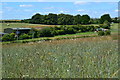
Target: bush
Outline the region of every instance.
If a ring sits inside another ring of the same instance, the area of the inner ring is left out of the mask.
[[[38,38],[39,37],[39,33],[38,32],[40,31],[36,30],[38,29],[32,28],[28,34],[29,36],[30,34],[31,38]]]
[[[53,37],[55,35],[53,34],[52,33],[52,28],[48,27],[46,27],[44,28],[39,31],[40,37]]]
[[[67,29],[65,29],[65,33],[68,34],[75,34],[76,32],[76,30],[75,29],[71,27],[67,27]]]
[[[110,29],[110,23],[108,21],[104,21],[104,23],[99,25],[101,28]]]
[[[104,31],[98,31],[98,35],[101,36],[103,36],[105,34]]]
[[[19,37],[20,40],[27,39],[29,39],[31,37],[27,34],[21,34]]]
[[[65,31],[63,30],[58,30],[55,32],[59,35],[64,35],[65,33]]]
[[[6,34],[2,37],[2,41],[11,41],[15,40],[15,33],[9,33],[11,34]]]
[[[111,35],[111,31],[109,30],[104,32],[106,36],[107,35]]]

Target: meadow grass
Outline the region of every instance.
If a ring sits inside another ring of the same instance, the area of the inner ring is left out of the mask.
[[[2,74],[3,78],[20,78],[24,77],[35,78],[117,78],[118,76],[118,69],[119,71],[118,64],[118,42],[117,40],[113,40],[111,36],[104,36],[100,37],[84,38],[79,39],[59,40],[54,41],[50,41],[31,43],[27,43],[21,44],[23,43],[6,44],[2,46],[2,62],[3,60]]]

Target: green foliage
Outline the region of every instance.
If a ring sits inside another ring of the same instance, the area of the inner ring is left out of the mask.
[[[109,30],[105,31],[98,31],[98,35],[101,36],[107,35],[111,35],[111,31]]]
[[[33,38],[38,38],[39,36],[38,30],[34,28],[32,28],[28,34]]]
[[[69,25],[73,24],[73,15],[65,14],[58,14],[58,24],[61,25]]]
[[[82,18],[81,21],[82,19],[81,23],[84,24],[89,24],[90,19],[89,15],[82,15]]]
[[[57,14],[55,14],[49,13],[49,14],[44,17],[46,18],[44,18],[46,22],[44,23],[51,25],[56,25],[57,23]]]
[[[44,20],[43,15],[42,15],[38,13],[34,15],[33,15],[31,19],[30,23],[37,24],[41,24],[43,21]]]
[[[73,24],[81,24],[82,19],[81,16],[82,15],[77,14],[79,15],[74,16],[74,19]]]
[[[10,33],[12,34],[6,34],[2,37],[2,41],[11,41],[15,40],[15,33]]]
[[[106,21],[104,21],[104,23],[99,25],[100,27],[106,29],[110,29],[110,21],[109,23],[106,19]]]
[[[19,37],[20,40],[27,39],[29,39],[31,37],[27,34],[21,34]]]
[[[52,28],[48,27],[46,27],[44,28],[39,31],[40,37],[53,37],[55,35],[53,34],[52,33]]]
[[[90,17],[87,15],[81,15],[83,16],[79,15],[79,14],[74,16],[69,14],[62,14],[62,13],[57,15],[57,14],[50,13],[47,15],[42,15],[38,13],[34,14],[36,15],[33,15],[31,19],[22,20],[22,22],[24,22],[28,23],[29,21],[29,23],[38,24],[43,24],[54,25],[58,25],[56,24],[61,25],[66,25],[81,24],[81,23],[84,24],[88,24],[90,20]]]
[[[107,31],[105,31],[104,34],[107,35],[111,35],[111,31],[109,30]]]
[[[110,21],[109,23],[106,19],[106,21],[104,21],[103,26],[103,28],[108,29],[110,29]]]
[[[108,20],[106,21],[111,22],[112,20],[109,14],[106,14],[102,15],[100,19],[100,23],[103,24],[104,22],[104,21]]]
[[[101,36],[105,35],[104,31],[98,31],[98,35]]]

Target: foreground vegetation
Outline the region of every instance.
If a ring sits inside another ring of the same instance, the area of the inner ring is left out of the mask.
[[[2,52],[3,54],[2,55],[3,63],[2,74],[3,78],[21,78],[25,77],[34,78],[117,78],[119,69],[118,66],[118,42],[114,35],[112,38],[111,36],[104,36],[100,37],[87,38],[75,39],[64,40],[50,41],[43,42],[29,43],[23,43],[25,44],[17,43],[7,45],[3,45]]]

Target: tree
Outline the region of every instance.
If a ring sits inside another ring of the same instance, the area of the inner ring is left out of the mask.
[[[106,14],[102,15],[100,19],[100,23],[103,24],[104,22],[104,21],[108,20],[106,21],[111,22],[112,20],[109,14]]]
[[[55,14],[49,13],[49,14],[45,16],[45,20],[47,24],[54,25],[58,24],[57,23],[57,14]]]
[[[104,21],[103,26],[103,28],[108,29],[110,29],[110,21],[109,23],[106,19],[106,21]]]
[[[81,24],[82,19],[81,16],[82,15],[77,14],[79,15],[74,16],[74,19],[73,24]]]
[[[82,15],[81,19],[82,17],[81,21],[82,19],[81,23],[84,24],[89,24],[90,18],[88,15]]]
[[[58,24],[63,25],[69,25],[73,24],[73,15],[65,14],[58,14]]]
[[[31,19],[30,23],[38,24],[42,24],[44,20],[44,16],[38,13],[34,15],[33,15]]]

